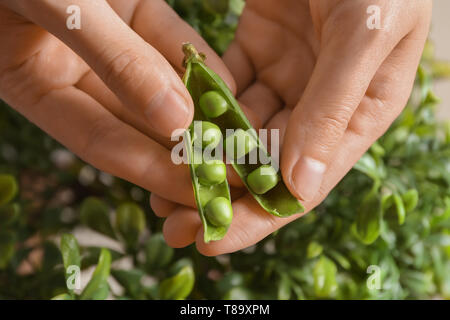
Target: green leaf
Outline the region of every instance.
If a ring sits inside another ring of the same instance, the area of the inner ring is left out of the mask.
[[[297,300],[305,300],[306,298],[304,293],[302,289],[299,285],[293,283],[292,288],[296,296]]]
[[[20,208],[19,204],[15,203],[10,203],[0,207],[0,228],[4,227],[9,226],[17,220],[20,214]]]
[[[175,275],[162,281],[159,288],[159,295],[161,299],[168,300],[180,300],[184,299],[189,295],[193,288],[195,280],[194,272],[192,266],[186,265]]]
[[[430,61],[434,60],[435,52],[435,47],[433,43],[431,41],[427,40],[426,44],[425,44],[422,56],[422,60],[423,59],[427,61]]]
[[[367,245],[373,243],[378,237],[380,233],[382,212],[381,207],[381,202],[379,198],[378,194],[374,194],[373,192],[369,192],[366,196],[358,210],[354,230],[358,239],[363,243]]]
[[[124,203],[117,208],[116,219],[116,225],[117,229],[124,239],[128,247],[132,249],[136,247],[138,242],[139,237],[141,233],[146,227],[145,215],[141,208],[137,204],[133,203]]]
[[[323,247],[318,243],[314,241],[310,242],[307,248],[307,258],[309,259],[314,258],[318,256],[322,253],[323,249]]]
[[[248,300],[252,299],[252,295],[251,291],[246,288],[242,287],[236,287],[231,289],[223,296],[223,300]]]
[[[241,15],[244,9],[245,5],[245,1],[243,0],[230,0],[230,5],[229,3],[230,9],[230,11],[236,15],[239,16]]]
[[[73,300],[73,298],[70,294],[64,293],[62,294],[60,294],[52,298],[51,300]]]
[[[75,276],[80,276],[76,274],[73,278],[74,272],[80,272],[80,267],[81,261],[80,252],[77,240],[73,235],[69,234],[63,234],[61,238],[60,247],[61,255],[62,253],[63,262],[65,270],[65,274],[66,282],[70,279],[76,280]],[[73,293],[73,289],[68,288],[70,293]],[[74,270],[74,266],[78,268],[78,270]]]
[[[375,160],[369,153],[365,153],[360,159],[354,166],[354,170],[355,169],[365,174],[374,180],[378,180],[382,178],[382,169],[379,168]]]
[[[112,270],[111,272],[113,276],[124,288],[127,292],[127,296],[129,296],[134,299],[145,299],[144,289],[141,283],[141,279],[145,274],[142,270],[136,269],[129,270]]]
[[[337,289],[337,285],[336,278],[337,269],[334,262],[324,256],[322,256],[316,263],[313,269],[314,289],[315,295],[319,298],[324,298],[333,297]]]
[[[335,250],[329,250],[331,251],[327,251],[327,252],[343,269],[348,270],[350,269],[351,265],[350,261],[343,255],[337,251]]]
[[[286,274],[281,274],[280,276],[280,280],[278,284],[278,300],[289,300],[291,296],[291,282],[289,278]]]
[[[443,123],[443,127],[445,138],[445,143],[448,145],[450,145],[450,121],[448,120]]]
[[[17,182],[14,176],[5,174],[0,174],[0,206],[5,204],[12,200],[16,195],[18,190],[18,187]]]
[[[450,63],[448,62],[440,61],[436,61],[432,63],[432,72],[434,77],[439,78],[449,78],[450,76]]]
[[[203,0],[201,1],[202,3],[203,9],[211,14],[225,14],[228,10],[228,5],[229,1],[227,0]]]
[[[72,265],[80,267],[81,260],[79,247],[78,243],[76,239],[73,235],[69,234],[63,234],[61,238],[60,249],[62,254],[64,266],[66,270]]]
[[[80,213],[82,223],[92,229],[108,236],[115,239],[115,234],[110,221],[109,214],[109,208],[106,203],[97,198],[93,197],[88,197],[83,201],[81,206]]]
[[[244,286],[244,278],[242,274],[243,273],[238,272],[230,271],[232,272],[227,272],[217,283],[216,281],[216,286],[218,291],[223,294],[235,287],[242,286]]]
[[[83,247],[82,250],[82,258],[81,269],[84,269],[89,267],[93,265],[96,265],[99,259],[101,251],[101,248],[97,247]],[[111,256],[112,261],[114,261],[123,257],[123,254],[111,249],[109,249]]]
[[[83,291],[81,295],[81,300],[99,300],[106,299],[109,293],[109,289],[107,281],[110,273],[111,257],[110,251],[104,248],[101,251],[98,264],[95,270],[91,279]]]
[[[393,200],[395,205],[398,218],[398,222],[400,226],[401,225],[404,223],[405,219],[406,213],[403,201],[401,196],[395,193],[394,195],[393,193]]]
[[[150,237],[146,244],[145,249],[145,254],[146,258],[145,263],[146,269],[150,272],[161,269],[169,264],[174,254],[174,249],[168,246],[165,241],[162,233],[157,233]]]
[[[415,209],[418,203],[419,197],[417,189],[410,189],[402,195],[402,197],[404,204],[406,212],[409,212]]]
[[[16,236],[10,231],[3,231],[1,232],[0,233],[0,270],[6,269],[15,252]]]

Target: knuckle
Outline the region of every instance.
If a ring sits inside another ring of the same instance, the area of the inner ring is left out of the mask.
[[[334,148],[334,147],[342,137],[347,129],[352,115],[350,108],[335,108],[337,109],[327,113],[321,112],[314,116],[306,128],[305,134],[317,142],[317,148],[322,149],[323,152],[327,152]]]
[[[125,49],[107,62],[104,68],[104,79],[107,84],[113,88],[131,83],[136,84],[135,82],[139,81],[139,78],[145,78],[140,76],[142,70],[146,70],[143,67],[144,63],[143,58],[135,53],[130,49]]]
[[[350,119],[353,113],[350,107],[336,107],[335,109],[327,112],[320,112],[313,118],[312,125],[318,129],[317,131],[323,132],[326,134],[335,134],[340,135],[344,133],[347,128]]]
[[[77,152],[82,159],[88,162],[93,163],[97,162],[98,158],[97,155],[102,152],[102,147],[103,143],[108,136],[112,132],[116,132],[116,125],[111,121],[106,120],[103,118],[98,118],[97,120],[93,121],[79,148],[79,152]]]

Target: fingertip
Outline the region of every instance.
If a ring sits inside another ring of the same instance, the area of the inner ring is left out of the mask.
[[[163,198],[159,196],[154,193],[153,192],[150,196],[150,205],[155,215],[161,218],[165,218],[167,217],[176,209],[177,205],[176,203],[170,201]]]
[[[168,245],[174,248],[182,248],[187,246],[191,244],[195,241],[196,235],[198,231],[201,226],[201,222],[198,216],[198,214],[195,210],[183,207],[179,207],[181,208],[176,209],[172,214],[168,216],[164,223],[163,228],[163,234],[166,241]]]
[[[204,242],[204,232],[202,227],[197,233],[196,236],[195,240],[197,251],[203,255],[209,257],[213,257],[222,254],[220,248],[217,248],[218,244],[216,243],[219,243],[225,240],[218,241],[214,241],[207,243]]]

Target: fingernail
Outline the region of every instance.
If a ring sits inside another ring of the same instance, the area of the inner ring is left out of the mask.
[[[310,201],[314,199],[320,188],[326,168],[325,164],[317,160],[307,157],[301,157],[294,167],[293,172],[293,179],[292,184],[296,191],[303,201]]]
[[[155,95],[145,113],[149,121],[150,126],[159,133],[168,136],[170,136],[175,129],[184,128],[188,120],[189,112],[185,99],[179,95],[175,90],[165,90]]]

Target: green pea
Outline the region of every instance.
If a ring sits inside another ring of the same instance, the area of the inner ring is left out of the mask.
[[[241,129],[236,129],[233,134],[227,137],[225,143],[227,156],[232,159],[238,159],[244,156],[250,152],[258,146],[258,144],[251,134]]]
[[[263,194],[275,187],[278,183],[279,179],[278,175],[276,171],[272,166],[268,165],[262,165],[262,166],[250,173],[247,178],[247,182],[251,190],[256,194]]]
[[[227,198],[223,197],[218,197],[213,199],[208,202],[205,208],[205,215],[208,221],[213,225],[217,227],[223,227],[227,226],[231,223],[233,215],[231,204]]]
[[[211,148],[215,148],[220,142],[222,138],[222,134],[218,126],[212,123],[207,121],[203,121],[202,124],[201,128],[202,132],[202,148],[210,147]],[[199,133],[198,135],[194,135],[196,136],[200,136]]]
[[[220,116],[226,112],[228,108],[228,102],[224,99],[222,95],[216,91],[208,91],[201,96],[199,100],[199,105],[201,109],[206,116],[210,118],[216,118]]]
[[[219,184],[223,182],[226,178],[226,166],[222,161],[218,160],[213,160],[208,163],[204,163],[200,165],[196,168],[196,174],[198,178],[200,183],[203,185],[209,186]]]

